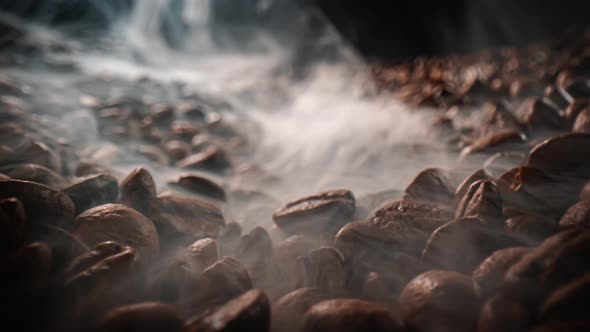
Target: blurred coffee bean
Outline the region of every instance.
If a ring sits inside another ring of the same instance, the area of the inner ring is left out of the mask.
[[[226,332],[253,331],[268,332],[270,328],[270,302],[264,293],[258,289],[249,291],[218,308],[211,313],[188,324],[184,331],[189,332],[198,332],[202,331],[213,332]]]
[[[314,288],[320,290],[328,295],[335,296],[341,295],[345,292],[348,279],[347,270],[345,263],[344,258],[340,252],[334,248],[328,247],[323,247],[310,252],[307,256],[303,256],[298,259],[298,274],[300,277],[300,287]]]
[[[210,146],[205,150],[187,157],[179,161],[176,166],[182,169],[201,170],[221,173],[231,167],[231,163],[223,151],[219,147]]]
[[[505,221],[506,230],[526,243],[530,243],[531,245],[535,245],[541,242],[546,238],[556,233],[557,231],[557,221],[552,218],[540,215],[530,214],[526,214],[524,215],[518,215],[512,217]]]
[[[523,165],[526,159],[526,155],[522,153],[516,152],[500,152],[493,155],[484,162],[483,168],[485,172],[495,179],[499,178],[511,169],[519,166]]]
[[[564,117],[568,126],[572,126],[576,120],[579,114],[588,108],[589,104],[589,100],[585,98],[583,99],[575,99],[566,109],[565,114],[564,112]]]
[[[76,215],[77,215],[91,208],[108,203],[115,203],[119,195],[119,186],[116,179],[112,175],[99,174],[77,179],[61,190],[72,199],[76,208]]]
[[[586,201],[582,200],[584,201],[580,201],[569,208],[565,214],[564,214],[559,223],[559,228],[562,229],[581,227],[583,228],[590,226],[590,201]]]
[[[113,204],[107,204],[90,209],[77,216],[75,221],[77,226],[76,235],[87,244],[90,246],[95,246],[102,242],[109,241],[115,241],[119,243],[131,246],[137,250],[141,258],[148,261],[156,258],[159,254],[160,248],[160,244],[158,231],[151,220],[135,210],[123,205]]]
[[[228,257],[223,257],[203,271],[198,280],[196,286],[196,290],[198,293],[194,295],[193,302],[198,306],[220,304],[245,293],[253,288],[252,281],[246,268],[235,259]]]
[[[158,196],[154,201],[150,210],[149,217],[154,223],[158,229],[161,237],[166,239],[172,245],[187,245],[199,238],[208,237],[217,237],[222,231],[225,226],[225,221],[220,209],[213,205],[203,201],[193,198],[166,194]]]
[[[71,199],[63,193],[37,183],[17,180],[7,180],[5,181],[0,181],[0,199],[15,198],[19,200],[23,205],[28,222],[27,233],[31,232],[43,225],[55,225],[59,226],[68,225],[73,220],[75,208]]]
[[[554,174],[560,176],[569,176],[579,178],[590,178],[590,169],[583,166],[588,162],[590,154],[590,134],[580,133],[575,133],[555,136],[537,145],[530,153],[528,159],[528,166],[535,167],[550,174]]]
[[[304,317],[304,326],[302,332],[336,331],[349,332],[373,331],[378,332],[392,332],[403,331],[403,325],[399,317],[394,313],[385,307],[378,304],[354,299],[339,299],[320,302],[311,307]]]
[[[103,317],[99,323],[96,331],[107,332],[125,332],[134,331],[157,332],[161,331],[178,332],[183,331],[184,322],[178,312],[173,306],[161,303],[153,302],[134,304],[116,308],[112,310]]]
[[[320,290],[308,288],[300,288],[289,293],[283,296],[274,303],[272,307],[272,311],[271,332],[301,332],[304,324],[303,318],[306,312],[314,305],[328,299],[328,297],[322,292]]]
[[[518,246],[520,242],[508,236],[502,228],[492,227],[488,226],[478,219],[462,219],[445,224],[433,232],[425,246],[422,255],[422,259],[426,262],[433,265],[447,270],[456,271],[464,273],[470,273],[487,257],[495,251],[500,249]]]
[[[355,210],[355,198],[352,192],[345,190],[337,190],[317,194],[305,197],[288,203],[282,208],[276,211],[273,215],[274,222],[284,231],[291,234],[295,233],[312,234],[319,232],[332,232],[337,229],[350,220]]]
[[[13,252],[23,245],[25,228],[27,222],[24,208],[21,202],[15,198],[0,199],[0,256],[4,256]]]
[[[485,299],[489,298],[498,293],[501,288],[504,281],[504,276],[507,271],[526,254],[532,249],[524,247],[515,247],[513,248],[503,249],[496,251],[482,262],[473,272],[472,276],[477,294]]]
[[[590,133],[590,110],[589,108],[585,108],[584,110],[579,113],[573,125],[572,131],[578,133]]]
[[[156,186],[153,178],[149,172],[143,168],[137,168],[130,173],[121,183],[121,201],[125,204],[145,214],[149,214],[149,210],[153,200],[156,198]]]
[[[526,107],[522,115],[522,121],[527,127],[529,131],[535,133],[539,131],[550,130],[557,130],[563,127],[563,121],[557,110],[539,99],[533,99]]]
[[[532,316],[525,306],[515,301],[507,296],[500,295],[496,295],[485,302],[480,314],[478,325],[477,332],[518,332],[527,331],[532,320]]]
[[[548,85],[550,86],[547,86],[544,92],[544,96],[548,101],[552,103],[560,110],[565,110],[569,105],[569,104],[568,100],[563,97],[557,88],[553,85]]]
[[[480,169],[476,171],[472,174],[463,180],[457,188],[454,194],[453,203],[453,207],[456,208],[459,204],[465,195],[468,191],[472,184],[481,180],[489,180],[488,176],[486,171]]]
[[[226,195],[224,189],[220,185],[209,179],[202,176],[189,174],[190,175],[184,175],[178,178],[175,182],[170,183],[190,192],[195,194],[213,198],[214,199],[224,201],[226,200]]]
[[[126,249],[119,244],[111,241],[106,241],[98,244],[91,250],[76,257],[66,269],[65,274],[71,277],[91,267],[106,258],[117,254],[122,252]]]
[[[449,176],[441,169],[430,168],[419,173],[405,190],[404,200],[411,200],[424,201],[436,204],[449,204],[453,197],[455,188],[452,188],[447,177]]]
[[[470,145],[462,150],[461,157],[463,159],[470,155],[482,153],[487,153],[492,154],[500,150],[504,150],[508,147],[512,149],[521,146],[524,140],[521,132],[514,130],[502,130],[497,132],[491,133],[476,140]]]
[[[384,191],[372,193],[359,197],[356,202],[356,207],[354,217],[354,219],[365,219],[376,209],[381,207],[386,203],[393,201],[397,201],[402,199],[404,193],[399,190],[386,190]]]
[[[191,148],[190,144],[181,141],[175,140],[167,142],[163,149],[167,155],[170,160],[174,162],[177,162],[187,157],[191,152]]]
[[[258,277],[258,273],[269,264],[273,254],[273,244],[269,234],[263,227],[255,227],[252,231],[242,236],[236,251],[240,261],[253,275],[253,277]]]
[[[481,304],[480,300],[474,292],[471,278],[455,272],[443,271],[430,271],[416,277],[406,285],[400,296],[399,301],[401,312],[407,327],[415,331],[471,331],[476,329],[478,316]]]
[[[36,142],[26,143],[20,146],[6,159],[2,160],[5,163],[27,163],[41,165],[53,171],[58,174],[61,174],[63,169],[63,164],[59,155],[51,148],[43,142],[35,141]]]
[[[586,274],[558,288],[549,296],[541,307],[539,320],[543,322],[562,321],[570,321],[587,319],[587,313],[585,307],[587,300],[590,295],[590,273]]]
[[[8,165],[4,167],[0,167],[0,172],[2,172],[12,179],[34,182],[56,189],[63,187],[65,180],[59,175],[50,169],[40,165],[32,164],[17,164],[15,165]]]

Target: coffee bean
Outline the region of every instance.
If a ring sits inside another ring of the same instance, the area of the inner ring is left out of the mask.
[[[487,300],[481,311],[477,331],[480,332],[517,332],[526,331],[532,320],[532,316],[525,306],[504,295],[497,295]]]
[[[480,300],[474,292],[471,278],[455,272],[443,271],[430,271],[416,277],[406,285],[399,298],[401,312],[407,326],[414,331],[466,331],[475,330],[480,307]]]
[[[176,140],[171,141],[167,142],[163,149],[167,155],[170,160],[174,162],[177,162],[185,158],[189,155],[191,151],[191,147],[188,143]]]
[[[483,168],[485,172],[495,179],[500,178],[504,174],[515,167],[523,165],[526,159],[526,155],[522,153],[516,152],[500,152],[493,155],[484,162]]]
[[[578,133],[590,133],[590,108],[585,108],[584,110],[579,113],[573,125],[572,131]]]
[[[528,165],[539,169],[548,173],[563,177],[567,176],[586,179],[590,177],[590,170],[583,166],[588,162],[590,154],[590,134],[580,133],[575,133],[555,136],[535,146],[528,156]]]
[[[441,169],[430,168],[419,173],[405,190],[404,200],[411,200],[424,201],[436,204],[449,204],[453,197],[454,191],[449,182],[448,175]]]
[[[559,225],[560,229],[565,229],[573,227],[586,227],[590,226],[590,201],[580,201],[569,208],[560,220]]]
[[[126,249],[118,243],[111,241],[106,241],[98,244],[91,250],[79,256],[74,259],[66,270],[66,275],[73,276],[91,267],[104,259],[122,252]]]
[[[240,260],[251,273],[255,276],[270,263],[273,252],[273,245],[269,233],[263,228],[259,227],[255,227],[252,231],[242,236],[236,251]]]
[[[587,299],[590,294],[590,273],[586,274],[568,283],[557,289],[549,296],[541,307],[539,320],[543,322],[562,321],[570,321],[587,319],[587,313],[585,307]]]
[[[190,246],[185,250],[184,256],[192,270],[199,273],[216,262],[220,257],[219,248],[216,240],[211,238],[207,238],[199,240]]]
[[[566,122],[569,126],[572,126],[575,122],[579,114],[588,108],[589,104],[588,99],[584,98],[585,99],[576,99],[567,107],[565,112],[564,115]]]
[[[494,153],[501,149],[505,149],[507,146],[512,148],[521,146],[524,141],[522,133],[516,130],[503,130],[494,132],[477,139],[470,145],[462,150],[461,157],[463,159],[470,155],[482,153]]]
[[[311,307],[304,317],[304,323],[303,332],[335,331],[350,332],[372,331],[379,332],[388,332],[403,331],[402,323],[399,318],[385,307],[377,304],[360,300],[350,299],[338,299],[321,302]]]
[[[142,259],[149,261],[158,256],[160,249],[159,237],[158,232],[152,221],[137,211],[123,205],[113,204],[106,204],[86,211],[76,217],[76,221],[77,226],[76,235],[88,245],[93,246],[106,241],[114,241],[131,246],[137,250]]]
[[[34,164],[17,164],[4,167],[0,167],[0,171],[7,175],[9,178],[26,181],[34,182],[48,186],[57,190],[63,187],[65,180],[58,174],[46,167]]]
[[[470,218],[478,218],[490,226],[499,225],[502,220],[503,222],[502,207],[502,199],[500,193],[493,182],[486,180],[481,180],[472,184],[460,202],[456,210],[455,219]]]
[[[198,293],[194,296],[193,300],[195,304],[200,306],[207,305],[219,304],[229,300],[242,294],[253,288],[252,281],[246,268],[235,259],[228,257],[224,257],[203,271],[196,284]]]
[[[530,214],[523,215],[518,215],[512,217],[505,221],[506,230],[512,234],[516,235],[520,239],[522,239],[525,243],[529,243],[535,245],[541,242],[546,238],[556,233],[557,231],[557,221],[552,218],[540,215]]]
[[[453,202],[453,206],[455,210],[465,195],[469,190],[472,184],[481,180],[489,180],[487,173],[483,170],[478,170],[465,179],[457,188],[454,195]]]
[[[119,187],[116,178],[110,175],[100,174],[77,179],[61,190],[72,199],[76,208],[76,215],[77,215],[91,208],[108,203],[115,203],[119,195]]]
[[[226,199],[226,195],[224,189],[220,185],[209,179],[202,176],[194,175],[185,175],[180,177],[177,181],[170,183],[190,192],[191,193],[208,197],[218,200],[225,201]]]
[[[320,290],[308,288],[300,288],[285,295],[276,301],[272,307],[272,314],[271,331],[276,332],[301,332],[304,324],[303,318],[306,312],[314,305],[328,299],[328,297],[322,292]]]
[[[482,262],[473,272],[472,276],[474,283],[476,292],[483,298],[490,298],[500,290],[504,280],[504,276],[507,271],[526,254],[532,249],[524,247],[515,247],[513,248],[503,249],[496,251]]]
[[[143,331],[147,332],[154,331],[152,332],[162,331],[179,332],[183,331],[184,322],[177,311],[174,307],[166,304],[153,302],[148,302],[124,306],[114,309],[105,315],[98,324],[96,331],[113,332]]]
[[[223,151],[219,147],[210,146],[202,152],[189,156],[181,160],[177,163],[177,167],[182,169],[199,170],[210,171],[218,173],[221,173],[231,167],[231,163]]]
[[[273,215],[274,222],[284,231],[288,233],[306,233],[313,234],[317,232],[329,232],[337,229],[350,220],[355,210],[355,199],[351,191],[345,190],[337,190],[317,194],[302,198],[288,203],[282,208],[276,211]]]
[[[268,332],[270,327],[270,304],[268,299],[262,291],[258,290],[251,290],[225,304],[204,317],[200,318],[193,322],[191,322],[185,330],[187,332],[224,332],[253,331]]]
[[[522,122],[525,123],[530,132],[534,132],[548,130],[557,130],[563,127],[563,120],[557,110],[539,99],[534,99],[526,107],[522,116]]]
[[[310,252],[307,256],[303,256],[298,259],[298,274],[300,277],[300,287],[305,287],[318,289],[329,295],[335,296],[343,294],[346,289],[346,285],[348,280],[347,268],[345,264],[344,258],[340,252],[334,248],[328,247],[323,247]]]
[[[142,213],[149,214],[149,209],[156,196],[156,186],[153,178],[149,172],[143,168],[137,168],[130,173],[121,183],[121,199],[123,203],[133,208]]]

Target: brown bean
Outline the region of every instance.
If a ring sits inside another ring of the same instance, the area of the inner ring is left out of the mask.
[[[590,178],[590,168],[583,166],[588,162],[590,154],[590,134],[582,133],[575,133],[555,136],[535,146],[528,156],[528,165],[539,169],[549,174],[554,174],[558,176],[564,177],[568,176],[587,179]]]
[[[180,141],[176,140],[168,141],[164,147],[164,150],[170,160],[176,162],[185,158],[190,154],[191,150],[191,145],[185,142]]]
[[[199,278],[197,284],[197,289],[199,293],[193,299],[194,303],[199,306],[213,304],[218,304],[223,303],[252,289],[252,281],[246,268],[236,260],[229,257],[223,257],[214,264],[205,269]]]
[[[149,209],[153,201],[156,197],[156,186],[153,178],[149,172],[143,168],[137,168],[130,173],[121,183],[121,199],[123,203],[145,214],[149,214]]]
[[[401,311],[406,325],[416,331],[466,331],[475,330],[480,307],[480,300],[474,292],[472,282],[469,277],[455,272],[443,271],[430,271],[418,276],[408,283],[402,292],[399,299]]]
[[[496,179],[500,177],[511,169],[515,167],[523,165],[526,159],[526,155],[522,153],[518,152],[498,152],[486,160],[483,166],[483,168],[487,174],[489,174],[492,178]]]
[[[194,243],[185,250],[184,256],[192,270],[199,273],[216,262],[220,258],[220,254],[218,245],[216,240],[211,238],[206,238],[198,241]]]
[[[34,229],[44,225],[55,225],[59,226],[66,225],[72,221],[74,216],[74,205],[71,199],[63,193],[37,183],[15,180],[8,180],[4,181],[0,181],[0,199],[12,198],[16,198],[21,202],[24,207],[29,225]]]
[[[337,190],[317,194],[302,198],[288,203],[282,208],[273,213],[273,220],[282,230],[288,233],[306,233],[313,234],[317,232],[330,232],[337,229],[350,220],[355,210],[355,199],[353,193],[347,190]]]
[[[134,331],[157,332],[161,331],[178,332],[183,331],[184,322],[177,311],[173,306],[161,303],[153,302],[142,303],[124,306],[114,309],[105,315],[98,324],[97,331],[106,332],[125,332]]]
[[[373,303],[352,299],[336,299],[321,302],[312,306],[304,317],[304,325],[303,332],[337,331],[346,332],[362,332],[360,331],[390,332],[403,331],[402,323],[396,315],[383,306]]]
[[[475,172],[464,180],[457,188],[454,195],[453,202],[453,206],[455,210],[473,183],[482,180],[489,180],[488,176],[486,171],[480,169]]]
[[[328,299],[328,297],[322,292],[316,289],[304,288],[300,288],[285,295],[275,302],[272,308],[271,332],[301,332],[304,323],[303,318],[306,312],[314,305]]]
[[[480,332],[519,332],[526,331],[531,323],[532,317],[525,306],[503,295],[497,295],[486,301],[481,311],[477,331]]]
[[[19,248],[23,244],[26,222],[26,218],[24,208],[21,202],[17,198],[0,199],[0,255],[10,254]]]
[[[110,175],[100,174],[77,179],[61,190],[72,199],[76,208],[76,215],[77,215],[91,208],[109,203],[115,203],[119,195],[119,187],[116,178]]]
[[[219,147],[211,146],[203,151],[184,158],[177,163],[177,167],[182,169],[201,170],[216,172],[222,172],[231,167],[231,163],[223,151]]]
[[[566,229],[572,227],[586,227],[590,226],[590,201],[580,201],[569,208],[560,220],[559,225],[560,229]]]
[[[13,179],[34,182],[42,184],[55,189],[63,187],[65,180],[58,174],[46,167],[35,164],[18,164],[7,167],[0,167],[0,170],[9,177]]]
[[[66,270],[65,274],[71,277],[91,267],[104,259],[122,252],[126,249],[119,244],[111,241],[107,241],[98,244],[91,250],[79,256],[74,259]]]
[[[590,273],[586,274],[570,282],[555,290],[546,300],[541,308],[539,320],[543,322],[560,321],[570,321],[587,319],[587,312],[586,307],[588,296],[590,296]]]
[[[504,233],[503,229],[491,227],[484,224],[478,219],[463,219],[445,224],[433,232],[425,246],[422,255],[422,259],[426,262],[445,269],[455,271],[466,273],[470,273],[475,268],[487,257],[496,250],[516,246],[520,244],[516,239],[511,238]]]
[[[300,287],[316,288],[324,292],[329,295],[340,295],[345,292],[348,279],[347,268],[345,264],[344,258],[340,252],[334,248],[328,247],[322,247],[311,252],[306,256],[298,258],[298,273],[300,277]]]
[[[502,198],[496,186],[493,182],[486,180],[481,180],[472,184],[460,202],[456,210],[455,219],[470,218],[479,218],[485,223],[491,226],[498,225],[503,221],[502,208]]]
[[[500,290],[504,281],[504,276],[508,270],[526,254],[532,249],[524,247],[515,247],[513,248],[503,249],[496,251],[482,262],[473,272],[472,276],[474,283],[476,292],[483,298],[490,298]]]
[[[205,177],[197,175],[183,175],[177,180],[171,183],[171,184],[180,188],[188,191],[194,194],[200,195],[217,200],[224,201],[226,200],[226,194],[224,190],[220,185],[209,179]]]
[[[572,131],[578,133],[590,133],[590,108],[585,108],[584,110],[580,112],[575,121],[573,125]]]
[[[258,277],[258,273],[269,265],[273,252],[273,244],[269,234],[263,227],[255,227],[252,231],[242,236],[236,251],[240,260],[253,275],[254,277]]]
[[[436,204],[441,204],[445,205],[450,203],[453,197],[454,190],[449,183],[448,176],[442,169],[430,168],[419,173],[405,190],[404,200],[411,200],[424,201]]]
[[[268,299],[262,291],[256,289],[249,291],[225,304],[209,314],[190,323],[185,330],[187,332],[226,332],[253,331],[268,332],[270,327],[270,304]]]
[[[533,99],[527,106],[522,116],[522,121],[526,124],[529,131],[557,130],[563,126],[563,120],[557,110],[539,99]]]
[[[506,230],[520,238],[525,242],[535,245],[552,235],[557,231],[557,221],[549,217],[532,214],[527,214],[525,215],[520,215],[514,216],[506,220]]]
[[[498,150],[505,149],[507,146],[511,148],[517,147],[522,144],[524,140],[521,132],[516,130],[511,129],[509,130],[502,130],[488,134],[477,139],[470,145],[462,150],[461,155],[461,159],[465,159],[467,156],[480,153],[491,153],[498,152]]]
[[[197,199],[187,197],[172,195],[159,195],[153,203],[149,216],[159,230],[161,236],[168,239],[173,238],[179,240],[178,244],[182,244],[186,241],[193,242],[196,238],[211,237],[216,237],[221,233],[225,226],[225,221],[220,209],[213,205]]]
[[[589,100],[585,98],[583,99],[576,99],[567,107],[565,112],[564,117],[568,125],[573,125],[576,120],[576,119],[580,113],[586,109],[589,105]]]
[[[150,219],[136,211],[123,205],[113,204],[107,204],[90,209],[79,215],[76,219],[77,228],[76,235],[88,245],[93,246],[106,241],[114,241],[131,246],[137,249],[142,259],[151,260],[159,255],[160,247],[158,231]]]
[[[63,163],[59,155],[51,148],[47,144],[37,141],[24,144],[15,149],[12,155],[8,157],[8,160],[4,160],[5,163],[29,163],[43,166],[53,171],[58,174],[61,174],[63,169]]]

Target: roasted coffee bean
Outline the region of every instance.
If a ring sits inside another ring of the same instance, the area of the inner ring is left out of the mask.
[[[271,282],[271,288],[268,293],[271,298],[275,298],[275,295],[280,296],[296,288],[301,281],[298,275],[298,264],[297,260],[299,257],[306,256],[317,247],[316,243],[308,237],[301,235],[294,235],[283,240],[273,249],[272,268],[272,278],[276,280],[281,280],[281,282]]]
[[[103,174],[108,174],[113,175],[117,174],[113,170],[101,165],[99,165],[89,160],[82,160],[77,166],[73,174],[78,177],[84,177],[92,175]]]
[[[194,175],[185,175],[180,177],[177,181],[170,183],[190,192],[191,193],[208,197],[218,200],[225,201],[226,199],[226,194],[224,190],[220,185],[209,179],[202,176]]]
[[[370,272],[367,276],[363,284],[362,289],[362,293],[363,297],[370,301],[376,302],[389,303],[394,299],[396,294],[393,292],[392,287],[389,282],[384,276],[377,272]]]
[[[477,171],[465,179],[457,188],[454,195],[453,202],[453,207],[456,208],[459,204],[468,191],[472,184],[481,180],[489,180],[487,173],[483,170],[477,170]]]
[[[589,100],[584,98],[585,99],[575,99],[567,108],[564,114],[564,119],[565,117],[566,123],[570,126],[572,126],[580,113],[588,108],[589,104]]]
[[[500,178],[504,174],[515,167],[520,166],[526,161],[526,155],[522,153],[516,152],[500,152],[495,154],[486,160],[483,166],[485,172],[495,179]]]
[[[220,246],[220,250],[222,255],[230,256],[234,254],[240,241],[242,233],[242,228],[240,224],[236,222],[230,222],[229,224],[228,222],[218,238]]]
[[[563,127],[563,121],[557,110],[539,99],[534,99],[526,107],[522,116],[522,122],[525,123],[529,131],[533,132],[547,130],[556,130]]]
[[[455,271],[466,273],[470,273],[476,267],[487,257],[496,250],[516,246],[521,243],[505,234],[502,228],[497,228],[488,226],[478,219],[462,219],[445,224],[434,231],[428,240],[422,254],[422,259],[426,262],[445,269]]]
[[[505,276],[504,288],[509,292],[536,306],[541,301],[556,288],[581,276],[590,270],[587,258],[590,251],[590,231],[574,229],[560,232],[549,238],[526,255],[509,269]]]
[[[157,332],[164,331],[175,332],[179,332],[183,331],[184,322],[177,311],[173,306],[161,303],[153,302],[148,302],[124,306],[114,309],[105,315],[98,324],[96,331],[107,332],[125,332],[134,331]]]
[[[0,167],[0,171],[7,175],[9,178],[26,181],[35,182],[56,189],[63,187],[65,180],[58,174],[46,167],[34,164],[17,164],[4,167]]]
[[[389,332],[404,331],[401,320],[392,312],[385,307],[378,304],[352,299],[338,299],[320,302],[311,307],[304,317],[304,323],[303,332],[338,331],[349,332],[373,331],[378,332]]]
[[[153,107],[153,111],[150,115],[154,124],[162,128],[166,128],[170,127],[176,116],[174,107],[170,105],[164,105],[160,104]]]
[[[185,250],[184,257],[192,270],[199,273],[209,266],[213,264],[220,258],[220,254],[218,245],[216,240],[211,238],[207,238],[199,240],[190,246]]]
[[[440,169],[430,168],[419,173],[405,190],[404,200],[411,200],[424,201],[437,204],[449,204],[453,197],[454,190],[451,186],[448,179],[449,175]]]
[[[200,292],[193,298],[194,303],[199,306],[211,304],[220,304],[244,293],[253,288],[252,281],[246,268],[236,260],[229,257],[223,257],[214,264],[205,269],[197,281],[197,292]]]
[[[23,205],[17,198],[9,198],[0,200],[0,256],[12,253],[20,247],[23,243],[26,224],[26,217]]]
[[[170,160],[176,162],[185,158],[190,154],[191,150],[191,145],[185,142],[175,140],[165,143],[164,150]]]
[[[488,134],[476,140],[470,145],[462,150],[461,157],[463,159],[470,155],[481,153],[495,153],[509,145],[512,148],[517,147],[522,144],[524,140],[521,132],[516,130],[502,130],[500,131]]]
[[[116,178],[110,175],[99,174],[78,179],[69,185],[63,188],[62,191],[72,199],[76,208],[76,215],[77,215],[91,208],[109,203],[115,203],[119,195],[119,187]]]
[[[308,288],[300,288],[285,295],[275,302],[272,307],[272,311],[271,332],[301,332],[304,324],[303,318],[306,312],[314,305],[328,299],[328,297],[322,292],[320,290]]]
[[[170,132],[173,137],[184,142],[189,143],[191,142],[194,136],[198,135],[201,131],[200,127],[195,126],[190,123],[178,121],[173,123],[170,129]]]
[[[149,209],[153,200],[156,198],[156,186],[153,178],[149,172],[143,168],[137,168],[128,175],[121,183],[121,199],[123,203],[145,214],[149,214]]]
[[[590,108],[587,108],[582,111],[579,114],[576,118],[576,120],[573,125],[572,131],[578,133],[590,133]]]
[[[71,232],[59,227],[51,226],[46,226],[39,235],[40,240],[46,243],[51,247],[53,255],[53,268],[56,272],[60,273],[64,271],[76,257],[82,255],[90,250],[87,245]]]
[[[587,319],[587,310],[585,310],[588,297],[590,294],[590,273],[586,274],[570,282],[555,290],[546,300],[541,308],[540,313],[539,320],[544,322],[559,321],[570,321]]]
[[[231,167],[231,163],[228,159],[224,152],[220,148],[213,146],[211,146],[203,151],[193,155],[187,157],[181,160],[177,163],[177,167],[183,169],[202,170],[216,172],[223,172]]]
[[[586,227],[590,226],[590,201],[581,201],[571,206],[567,211],[560,220],[559,225],[560,229],[566,229],[572,227]]]
[[[518,215],[512,217],[505,221],[507,231],[521,239],[526,243],[530,243],[535,245],[542,241],[546,238],[556,233],[557,229],[557,221],[549,217],[532,214],[528,214],[524,215]]]
[[[255,227],[252,231],[242,236],[236,251],[240,260],[251,273],[256,277],[259,271],[260,270],[265,268],[270,262],[273,252],[273,245],[269,233],[263,228],[259,227]]]
[[[531,79],[518,78],[512,81],[509,88],[510,94],[513,97],[525,97],[535,95],[539,93],[542,89],[537,82]]]
[[[545,88],[544,92],[544,96],[546,100],[554,105],[559,109],[561,110],[565,110],[569,105],[569,104],[568,100],[563,97],[557,88],[553,85],[550,85]]]
[[[470,331],[475,330],[480,308],[480,300],[474,292],[472,282],[469,277],[455,272],[443,271],[430,271],[418,276],[408,283],[400,295],[399,302],[402,315],[407,326],[414,331]]]
[[[504,281],[504,276],[508,270],[526,254],[532,249],[524,247],[515,247],[496,251],[482,262],[473,272],[472,276],[474,283],[476,292],[483,298],[490,298],[500,290]]]
[[[74,259],[64,273],[69,276],[73,276],[89,268],[98,263],[104,259],[122,252],[126,249],[119,244],[111,241],[107,241],[98,244],[91,250],[79,256]]]
[[[532,332],[585,332],[590,330],[590,320],[584,319],[577,321],[561,321],[544,324],[535,328],[530,331]]]
[[[76,235],[88,245],[93,246],[106,241],[114,241],[131,246],[137,250],[143,260],[151,260],[159,255],[160,247],[158,231],[151,220],[135,210],[123,205],[113,204],[106,204],[86,211],[76,217],[76,221],[77,226]]]
[[[15,149],[12,154],[2,160],[3,164],[14,163],[35,164],[43,166],[53,171],[57,174],[61,174],[63,169],[63,164],[61,159],[57,153],[45,143],[37,141],[29,143],[25,143]]]
[[[502,207],[502,198],[496,186],[493,182],[485,180],[481,180],[472,184],[460,202],[456,210],[455,219],[470,218],[478,218],[490,226],[499,225],[502,220],[503,222]]]
[[[590,134],[582,133],[574,133],[553,137],[537,145],[530,153],[528,159],[528,166],[537,168],[550,174],[555,174],[556,176],[567,177],[567,176],[586,179],[590,178],[590,168],[583,166],[587,164],[590,153]]]
[[[318,289],[329,295],[341,295],[345,291],[348,278],[347,269],[344,258],[340,252],[334,248],[328,247],[322,247],[311,252],[306,256],[298,258],[298,274],[300,277],[300,287],[305,287]]]
[[[453,219],[453,214],[449,209],[422,202],[404,200],[393,202],[384,206],[380,209],[374,212],[369,218],[370,223],[381,228],[385,229],[396,224],[400,224],[400,227],[412,227],[425,232],[429,233],[448,221]]]
[[[500,131],[513,130],[520,131],[524,129],[519,119],[508,109],[502,104],[493,102],[489,103],[485,106],[485,111],[483,124],[483,128],[482,132],[484,135]]]
[[[403,196],[404,192],[397,190],[384,190],[386,191],[377,192],[362,196],[357,199],[355,212],[354,219],[360,219],[358,220],[366,219],[375,209],[379,208],[388,202],[401,200]]]
[[[519,332],[526,331],[532,320],[531,314],[525,306],[504,295],[497,295],[487,300],[481,311],[477,331],[480,332]]]
[[[290,202],[273,214],[273,220],[282,230],[288,233],[306,233],[313,234],[317,232],[330,232],[340,227],[349,221],[355,210],[355,199],[353,193],[347,190],[337,190],[317,194],[306,197]]]
[[[268,299],[262,291],[256,289],[248,292],[232,300],[215,310],[211,313],[188,324],[185,332],[233,332],[244,331],[248,332],[253,331],[268,332],[270,327],[270,304]]]
[[[43,225],[54,225],[61,226],[69,224],[73,220],[75,208],[72,200],[65,194],[40,184],[25,181],[13,180],[8,180],[4,181],[0,181],[0,199],[15,198],[19,200],[24,207],[28,222],[29,231],[32,231]]]
[[[149,216],[159,230],[162,237],[170,238],[175,238],[180,242],[177,244],[183,244],[185,240],[192,242],[197,238],[210,237],[216,237],[221,233],[225,226],[224,218],[220,210],[215,206],[206,202],[196,199],[187,197],[172,195],[159,195],[153,203]]]

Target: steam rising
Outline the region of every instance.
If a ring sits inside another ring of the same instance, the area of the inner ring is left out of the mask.
[[[212,29],[220,29],[230,36],[238,30],[229,29],[209,19],[210,2],[206,0],[185,1],[185,9],[173,11],[178,1],[138,1],[128,20],[119,21],[106,35],[85,44],[71,54],[52,55],[52,58],[75,62],[83,77],[66,75],[60,76],[35,74],[35,81],[42,77],[55,90],[47,92],[59,95],[68,119],[61,127],[64,134],[93,153],[95,159],[112,162],[123,175],[137,165],[149,166],[161,186],[179,171],[152,164],[133,153],[133,141],[126,145],[116,145],[99,142],[93,118],[89,111],[64,108],[78,101],[81,92],[85,94],[93,92],[89,85],[88,92],[79,81],[105,75],[115,80],[131,81],[144,77],[160,82],[164,97],[171,100],[190,92],[228,103],[232,107],[212,107],[248,139],[250,150],[238,159],[245,165],[255,165],[281,180],[270,185],[254,181],[255,188],[267,192],[282,201],[321,190],[344,188],[352,190],[358,196],[393,189],[403,189],[419,171],[428,167],[447,167],[454,158],[445,152],[442,144],[434,143],[426,131],[430,118],[429,112],[411,111],[386,96],[373,96],[366,66],[326,23],[321,34],[311,42],[304,26],[309,22],[307,15],[315,15],[301,9],[297,12],[286,10],[275,15],[285,15],[285,24],[279,36],[261,26],[253,27],[254,34],[237,38],[238,45],[220,47],[212,38]],[[294,44],[284,43],[286,32]],[[31,73],[15,73],[25,76]]]

